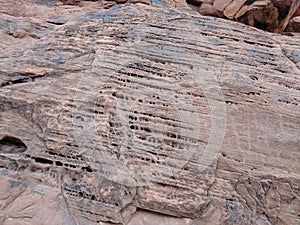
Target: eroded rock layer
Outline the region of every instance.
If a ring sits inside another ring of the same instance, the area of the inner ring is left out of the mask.
[[[104,5],[57,5],[32,3],[35,10],[17,11],[2,11],[0,18],[0,44],[1,48],[0,75],[0,125],[0,220],[1,224],[68,224],[101,224],[105,222],[128,224],[146,224],[152,221],[162,224],[169,222],[183,224],[299,224],[300,152],[300,91],[300,40],[292,37],[271,34],[228,21],[199,16],[187,8],[173,9],[163,2],[158,2],[150,6],[143,4],[116,5],[106,10]]]

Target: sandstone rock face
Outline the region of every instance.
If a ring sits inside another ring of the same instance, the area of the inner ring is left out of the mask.
[[[300,4],[300,0],[209,0],[211,1],[203,0],[187,0],[187,3],[189,3],[192,9],[198,11],[201,15],[210,16],[222,17],[241,22],[258,28],[263,29],[274,32],[283,32],[287,26],[290,20],[294,17],[299,16]],[[300,31],[297,29],[298,33]]]
[[[300,198],[300,38],[272,34],[226,20],[200,16],[187,7],[173,8],[165,2],[156,1],[150,4],[109,4],[105,2],[82,2],[34,1],[23,2],[5,1],[1,3],[0,28],[0,101],[0,224],[6,225],[27,224],[37,225],[76,224],[80,225],[93,224],[163,224],[193,225],[212,224],[300,224]]]
[[[287,31],[294,32],[296,32],[300,30],[300,16],[296,16],[298,17],[293,18],[289,23],[287,27]]]

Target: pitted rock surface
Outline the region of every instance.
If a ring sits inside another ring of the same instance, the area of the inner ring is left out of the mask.
[[[29,1],[23,11],[11,1],[1,5],[0,31],[0,100],[0,224],[6,224],[74,224],[151,224],[153,220],[157,224],[299,224],[300,152],[300,93],[300,40],[294,37],[272,34],[229,21],[208,17],[202,17],[186,7],[174,9],[164,1],[150,5],[142,4],[127,4],[108,6],[102,2],[61,3],[44,1]]]

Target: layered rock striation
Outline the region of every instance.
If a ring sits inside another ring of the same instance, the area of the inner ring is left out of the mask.
[[[292,36],[273,34],[231,21],[210,17],[203,17],[186,7],[174,8],[165,2],[153,2],[149,5],[137,3],[108,6],[106,2],[83,2],[73,5],[47,1],[17,2],[9,1],[1,3],[0,28],[0,207],[0,224],[6,225],[21,224],[71,224],[149,224],[154,221],[158,224],[187,224],[191,225],[212,224],[299,224],[300,198],[300,99],[300,39]]]

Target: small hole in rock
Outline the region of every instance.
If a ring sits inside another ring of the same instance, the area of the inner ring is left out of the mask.
[[[24,152],[27,150],[27,146],[19,139],[15,137],[8,136],[4,136],[0,141],[0,152],[11,154],[15,154]]]
[[[85,171],[89,173],[93,172],[93,170],[89,167],[84,167],[82,168],[84,172]]]
[[[53,164],[53,162],[54,161],[43,158],[37,157],[36,159],[35,157],[35,162],[36,162],[44,164]]]
[[[58,166],[63,166],[63,163],[59,161],[57,161],[54,163]]]

